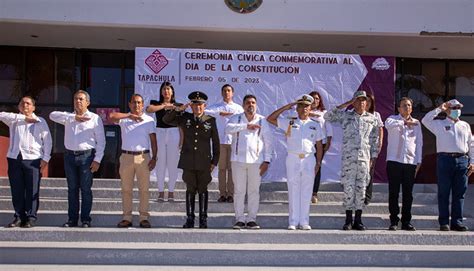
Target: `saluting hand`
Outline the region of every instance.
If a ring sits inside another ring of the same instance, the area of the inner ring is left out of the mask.
[[[449,102],[445,102],[440,105],[440,109],[443,111],[447,111],[451,105]]]
[[[235,113],[222,111],[218,114],[221,116],[230,116],[234,114]]]
[[[133,114],[129,114],[129,118],[133,120],[134,121],[139,122],[143,121],[143,118],[140,116]]]
[[[175,110],[179,112],[186,110],[186,107],[187,109],[190,105],[190,103],[186,103],[188,104],[184,104],[180,106],[175,107]]]
[[[261,128],[261,126],[257,124],[248,124],[247,127],[248,130],[257,130]]]
[[[77,115],[76,113],[75,118],[75,120],[79,122],[84,122],[89,120],[92,118],[85,116],[81,115]]]
[[[297,102],[294,102],[287,104],[284,109],[286,110],[290,110],[293,106],[297,104]]]
[[[30,123],[36,123],[40,121],[36,118],[31,116],[26,116],[25,118],[25,122]]]

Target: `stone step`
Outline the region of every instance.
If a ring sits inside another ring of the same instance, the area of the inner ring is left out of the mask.
[[[150,222],[154,227],[163,228],[180,228],[185,220],[185,212],[153,212],[150,212]],[[345,219],[345,214],[323,214],[313,213],[310,217],[310,224],[313,228],[320,229],[340,229],[344,223]],[[257,221],[263,228],[276,229],[286,229],[288,225],[288,215],[285,213],[276,214],[268,213],[259,213]],[[67,219],[67,211],[50,211],[40,210],[38,216],[37,226],[61,226]],[[114,228],[122,218],[122,212],[110,212],[92,211],[93,226]],[[210,228],[218,229],[223,228],[231,228],[234,222],[234,213],[209,213],[209,217],[208,224]],[[390,223],[388,215],[374,214],[363,214],[363,223],[370,229],[387,229]],[[435,229],[439,228],[437,216],[413,216],[412,222],[418,229]],[[0,221],[11,221],[13,217],[12,211],[0,211]],[[474,219],[466,218],[464,222],[469,228],[473,228],[474,224]],[[135,212],[134,223],[138,225],[137,213]]]
[[[150,203],[150,210],[158,212],[181,212],[185,210],[185,202],[182,200],[177,200],[174,202],[157,202],[153,199]],[[122,206],[121,199],[102,199],[94,198],[93,209],[99,211],[122,211]],[[311,213],[345,213],[341,203],[337,202],[320,202],[311,205]],[[67,210],[68,207],[67,198],[41,198],[40,205],[40,210],[52,210],[54,211]],[[263,213],[288,213],[288,203],[285,201],[261,201],[259,211]],[[427,205],[423,204],[414,204],[412,207],[412,215],[438,215],[438,208],[436,204]],[[219,203],[214,201],[209,203],[208,211],[214,213],[229,213],[234,212],[234,206],[230,203]],[[384,214],[388,215],[388,203],[372,203],[364,209],[364,213],[379,214]],[[0,197],[0,210],[13,210],[11,198],[7,197]],[[138,210],[138,200],[133,200],[134,210]]]
[[[117,199],[121,198],[121,188],[99,188],[93,187],[93,196],[99,198],[113,198]],[[45,187],[40,189],[40,197],[60,197],[62,198],[67,197],[67,187]],[[263,201],[287,201],[287,191],[260,191],[260,199]],[[434,193],[413,193],[414,203],[421,204],[437,204],[437,195]],[[318,196],[321,201],[328,202],[343,202],[343,191],[336,192],[335,190],[330,192],[319,192]],[[373,195],[372,202],[388,202],[388,193],[374,192]],[[0,195],[9,196],[11,195],[10,186],[0,186]],[[219,192],[215,190],[211,190],[209,193],[209,200],[213,201],[219,199]],[[185,190],[175,190],[175,199],[185,199]],[[157,199],[158,195],[157,189],[151,187],[150,192],[150,199]],[[134,198],[138,198],[138,189],[134,188]]]
[[[123,229],[115,228],[103,228],[95,227],[89,228],[35,227],[30,229],[20,228],[0,228],[0,241],[5,242],[52,242],[65,243],[69,242],[116,243],[135,243],[152,244],[163,243],[167,244],[176,243],[189,243],[198,244],[202,243],[215,244],[248,244],[257,245],[261,244],[314,245],[315,250],[319,244],[335,244],[348,245],[352,244],[391,245],[460,246],[470,246],[470,249],[474,249],[474,232],[443,232],[436,230],[420,230],[412,232],[404,231],[373,230],[363,231],[351,231],[320,229],[314,229],[310,231],[278,229],[245,230],[219,229],[207,229],[157,228],[145,229],[132,227]]]
[[[236,266],[242,268],[283,266],[287,268],[323,266],[327,267],[336,266],[340,269],[350,267],[369,267],[388,268],[412,266],[419,268],[474,268],[473,248],[468,246],[394,245],[374,245],[358,244],[354,245],[326,244],[226,244],[202,243],[129,243],[55,242],[0,242],[0,261],[5,264],[50,264],[63,265],[67,264],[76,265],[92,264],[99,265],[116,265],[125,266],[129,265],[182,266],[205,266],[211,270],[217,266]],[[306,233],[301,235],[307,237]]]
[[[120,179],[94,179],[94,187],[99,188],[120,188]],[[65,178],[42,178],[41,183],[41,188],[50,187],[67,187],[67,183]],[[265,182],[261,184],[261,191],[287,191],[287,187],[286,182]],[[413,191],[415,193],[436,193],[436,184],[415,184]],[[340,183],[321,183],[320,187],[320,191],[342,191]],[[384,183],[375,183],[373,189],[374,192],[388,192],[388,184]],[[208,190],[218,190],[218,186],[217,179],[214,179],[208,186]],[[182,180],[178,180],[176,183],[175,189],[180,190],[186,189],[186,185]],[[9,186],[8,178],[4,177],[0,177],[0,186]],[[157,188],[157,184],[155,181],[151,181],[151,188]],[[167,183],[166,181],[165,187],[167,187]]]

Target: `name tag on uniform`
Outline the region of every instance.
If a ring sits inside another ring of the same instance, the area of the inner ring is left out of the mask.
[[[445,131],[447,131],[451,130],[451,126],[445,126]]]
[[[314,130],[318,129],[314,126],[310,126],[309,129]]]

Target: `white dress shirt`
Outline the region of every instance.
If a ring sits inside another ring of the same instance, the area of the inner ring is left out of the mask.
[[[9,128],[10,135],[9,142],[9,147],[7,155],[8,158],[17,159],[20,152],[23,160],[32,160],[41,159],[49,163],[51,157],[52,141],[50,131],[46,121],[42,118],[37,116],[33,113],[32,117],[39,121],[35,123],[27,123],[25,120],[26,115],[6,112],[0,112],[0,121],[4,122]]]
[[[129,118],[119,119],[119,125],[121,129],[122,146],[122,150],[131,151],[141,151],[150,150],[150,134],[155,134],[155,130],[154,119],[146,114],[141,114],[142,121],[138,122],[133,120]]]
[[[384,127],[384,124],[381,118],[381,116],[379,112],[375,111],[374,111],[373,115],[375,116],[377,123],[377,127]]]
[[[312,110],[311,112],[318,115],[319,116],[312,116],[311,119],[312,119],[320,124],[324,137],[324,138],[322,141],[323,145],[327,143],[327,137],[332,137],[333,135],[333,131],[332,127],[330,123],[325,121],[324,116],[326,114],[327,110],[325,110],[321,111],[316,109],[317,110]]]
[[[231,157],[231,161],[235,162],[250,163],[261,163],[264,161],[271,162],[271,139],[270,130],[264,116],[257,114],[254,117],[249,123],[244,113],[239,114],[231,117],[226,127],[225,132],[232,135]],[[257,124],[261,126],[261,128],[256,130],[251,130],[247,129],[247,124]]]
[[[94,161],[100,163],[104,155],[105,143],[104,127],[101,118],[96,114],[88,111],[82,115],[91,119],[83,122],[78,122],[75,118],[76,114],[67,112],[54,111],[50,113],[50,119],[55,122],[65,126],[65,131],[64,142],[66,150],[77,151],[95,149],[95,154]]]
[[[387,118],[385,122],[385,127],[387,130],[388,135],[387,142],[388,140],[387,149],[387,161],[393,161],[405,164],[411,164],[413,165],[420,164],[422,160],[422,151],[423,141],[421,123],[417,120],[412,118],[412,120],[418,123],[416,126],[409,127],[405,125],[403,117],[399,114],[397,115],[392,115]]]
[[[428,130],[429,129],[436,137],[437,152],[458,153],[464,153],[468,154],[472,162],[474,158],[474,149],[472,140],[472,134],[470,126],[467,122],[460,120],[456,121],[456,122],[449,118],[433,120],[442,111],[439,107],[427,113],[423,118],[422,122]]]
[[[205,109],[205,113],[215,117],[220,141],[220,144],[232,144],[232,136],[225,133],[225,129],[227,124],[229,120],[233,115],[226,116],[222,116],[218,113],[223,112],[230,112],[234,114],[239,114],[244,112],[243,107],[238,104],[233,102],[227,103],[223,101],[212,105]]]
[[[324,135],[321,126],[315,121],[309,118],[304,121],[298,118],[294,119],[282,118],[278,118],[277,121],[278,127],[282,129],[287,132],[290,131],[289,135],[287,135],[287,150],[289,153],[302,154],[308,154],[315,153],[316,150],[314,146],[317,141],[324,139]]]

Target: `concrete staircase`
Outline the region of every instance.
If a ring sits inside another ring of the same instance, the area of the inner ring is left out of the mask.
[[[287,231],[288,212],[286,183],[264,183],[261,187],[261,202],[258,220],[263,230],[231,230],[234,221],[233,205],[229,203],[217,203],[218,194],[216,182],[210,183],[209,229],[183,230],[181,226],[185,220],[184,183],[178,182],[175,194],[176,202],[156,202],[157,194],[156,184],[152,183],[150,208],[152,229],[131,228],[119,229],[115,226],[121,219],[121,203],[120,180],[106,179],[94,179],[93,228],[87,229],[78,228],[64,229],[59,226],[67,220],[67,191],[65,179],[46,178],[42,180],[40,193],[41,197],[39,217],[36,228],[28,229],[0,229],[0,264],[87,264],[154,265],[259,266],[293,266],[426,267],[474,267],[474,233],[438,232],[436,185],[415,185],[412,223],[419,229],[415,232],[388,232],[387,184],[375,184],[373,201],[364,212],[363,221],[370,230],[363,232],[347,232],[340,230],[344,222],[344,210],[341,205],[342,199],[342,190],[339,184],[322,184],[318,205],[311,205],[311,231]],[[0,223],[7,224],[13,215],[8,178],[0,178]],[[470,207],[474,201],[469,195],[466,199],[466,225],[474,229],[474,213]],[[135,210],[139,202],[134,202]],[[133,225],[139,225],[136,219]]]

